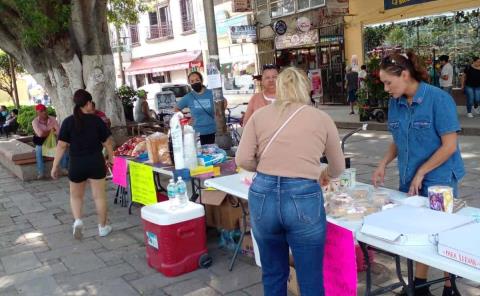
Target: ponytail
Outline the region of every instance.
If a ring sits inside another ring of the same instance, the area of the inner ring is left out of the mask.
[[[392,54],[385,57],[382,61],[380,68],[391,75],[400,76],[403,71],[408,71],[411,77],[418,82],[428,81],[428,74],[425,68],[416,54],[410,49],[405,56],[400,54]]]
[[[81,130],[83,126],[84,122],[84,114],[81,108],[85,106],[90,100],[91,103],[92,99],[92,98],[91,94],[87,91],[82,89],[78,89],[74,94],[73,99],[75,105],[74,107],[73,114],[75,122],[75,126],[77,130]]]

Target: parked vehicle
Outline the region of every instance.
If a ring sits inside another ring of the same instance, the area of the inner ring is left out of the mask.
[[[149,105],[151,111],[155,113],[155,117],[164,112],[165,106],[163,101],[157,99],[157,94],[162,93],[160,96],[166,92],[172,92],[175,97],[176,101],[180,100],[184,96],[192,90],[188,84],[163,83],[152,83],[139,87],[138,90],[145,90],[147,93],[147,101]]]

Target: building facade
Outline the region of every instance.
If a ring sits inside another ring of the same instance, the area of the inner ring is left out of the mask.
[[[343,104],[345,100],[345,95],[343,87],[345,62],[344,45],[344,30],[343,15],[348,12],[348,1],[338,0],[257,0],[255,4],[255,18],[259,37],[258,48],[259,64],[276,64],[281,67],[296,66],[306,71],[310,76],[315,75],[316,79],[311,80],[316,82],[312,87],[319,90],[314,92],[321,103]]]
[[[194,70],[203,73],[208,60],[208,44],[203,5],[203,0],[177,0],[175,1],[157,1],[153,4],[154,9],[141,15],[138,24],[126,26],[117,34],[112,30],[111,34],[112,46],[117,74],[117,85],[121,85],[121,68],[124,72],[126,83],[135,88],[154,82],[187,83],[187,74]],[[253,92],[253,83],[251,75],[257,72],[255,40],[246,38],[236,39],[232,38],[231,29],[238,31],[247,27],[251,24],[251,12],[233,13],[232,1],[215,1],[215,14],[217,29],[217,37],[223,82],[225,92]],[[122,50],[122,59],[118,56]],[[206,81],[208,85],[208,77],[204,75]]]

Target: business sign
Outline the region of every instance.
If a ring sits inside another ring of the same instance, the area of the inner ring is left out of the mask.
[[[318,43],[319,39],[318,30],[311,30],[307,32],[302,32],[288,33],[275,37],[275,49],[281,49],[311,45]]]
[[[251,1],[249,0],[233,0],[232,3],[232,11],[235,12],[248,12],[252,10],[251,7]]]
[[[412,5],[414,5],[429,2],[434,1],[436,0],[384,0],[384,8],[385,10]]]
[[[256,43],[257,39],[256,32],[256,27],[251,25],[244,25],[240,26],[234,26],[230,27],[230,34],[231,42],[232,44],[251,43]]]

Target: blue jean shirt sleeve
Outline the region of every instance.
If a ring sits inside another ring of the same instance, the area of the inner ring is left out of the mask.
[[[183,109],[189,106],[190,98],[190,94],[188,94],[184,96],[181,100],[177,102],[177,105],[178,109],[182,110]]]
[[[457,132],[461,130],[460,126],[455,102],[454,102],[452,97],[446,93],[442,93],[438,96],[434,105],[435,117],[434,121],[435,127],[439,135],[442,136],[449,133]]]

